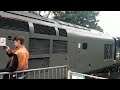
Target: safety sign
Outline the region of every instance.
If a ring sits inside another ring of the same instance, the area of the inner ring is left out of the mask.
[[[0,37],[0,46],[6,46],[6,38]]]

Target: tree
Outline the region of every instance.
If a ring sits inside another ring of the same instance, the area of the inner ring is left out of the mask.
[[[33,14],[40,15],[41,13],[41,11],[28,11],[28,12]]]
[[[98,30],[102,32],[103,32],[103,29],[99,26],[98,25],[99,20],[98,20],[95,18],[99,15],[99,11],[53,11],[54,16],[55,14],[54,19],[56,19],[67,22],[74,24],[75,24],[89,28]]]
[[[49,11],[47,15],[47,19],[48,18],[52,11]]]

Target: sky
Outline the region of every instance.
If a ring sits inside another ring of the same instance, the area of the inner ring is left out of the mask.
[[[102,27],[101,28],[105,31],[104,32],[109,34],[111,36],[116,37],[120,37],[120,11],[100,11],[99,16],[97,17],[99,20],[98,25]]]

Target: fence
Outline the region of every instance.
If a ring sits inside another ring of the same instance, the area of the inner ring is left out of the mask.
[[[68,71],[68,79],[89,79],[87,78],[92,79],[106,79],[108,78],[99,77],[91,75],[81,73],[73,72],[69,70]]]
[[[108,78],[104,78],[90,75],[79,73],[70,71],[70,68],[66,65],[62,66],[60,66],[52,67],[42,68],[32,69],[21,71],[16,71],[11,73],[9,72],[4,72],[0,73],[0,79],[4,78],[3,77],[3,75],[7,75],[8,77],[8,79],[13,79],[13,78],[10,77],[13,77],[14,75],[14,79],[23,79],[25,76],[27,80],[28,79],[86,79],[86,77],[88,77],[92,79],[106,79]],[[24,74],[22,75],[20,76],[22,77],[17,78],[17,76],[21,75],[19,74]]]
[[[3,75],[8,75],[8,79],[11,79],[11,74],[13,76],[14,75],[16,79],[19,74],[24,74],[22,78],[21,76],[19,79],[23,79],[24,76],[27,75],[26,79],[67,79],[68,66],[66,65],[63,66],[59,66],[53,67],[42,68],[32,69],[21,71],[16,71],[12,73],[6,72],[4,72],[0,73],[1,80],[3,77]]]

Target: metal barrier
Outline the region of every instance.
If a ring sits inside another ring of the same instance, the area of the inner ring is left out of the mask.
[[[62,66],[60,66],[52,67],[42,68],[32,69],[20,71],[10,72],[4,72],[0,73],[0,79],[2,79],[4,75],[7,75],[8,78],[6,79],[25,79],[23,78],[28,79],[86,79],[86,77],[89,77],[91,79],[106,79],[108,78],[104,78],[91,75],[84,74],[82,73],[72,72],[68,66],[66,65]],[[20,77],[17,76],[21,75],[20,76]]]
[[[3,77],[3,75],[8,75],[8,79],[12,79],[14,78],[11,78],[11,76],[14,77],[12,76],[16,77],[14,79],[23,79],[25,76],[27,80],[28,79],[67,79],[68,70],[68,66],[66,65],[62,66],[60,66],[52,67],[43,68],[31,69],[22,71],[8,72],[4,72],[0,73],[0,79],[4,78]],[[17,76],[20,74],[25,74],[21,77],[17,78]]]
[[[88,79],[87,77],[89,77],[89,79],[102,79],[106,79],[108,78],[99,77],[91,75],[89,75],[81,73],[73,72],[69,70],[68,71],[68,79]]]

